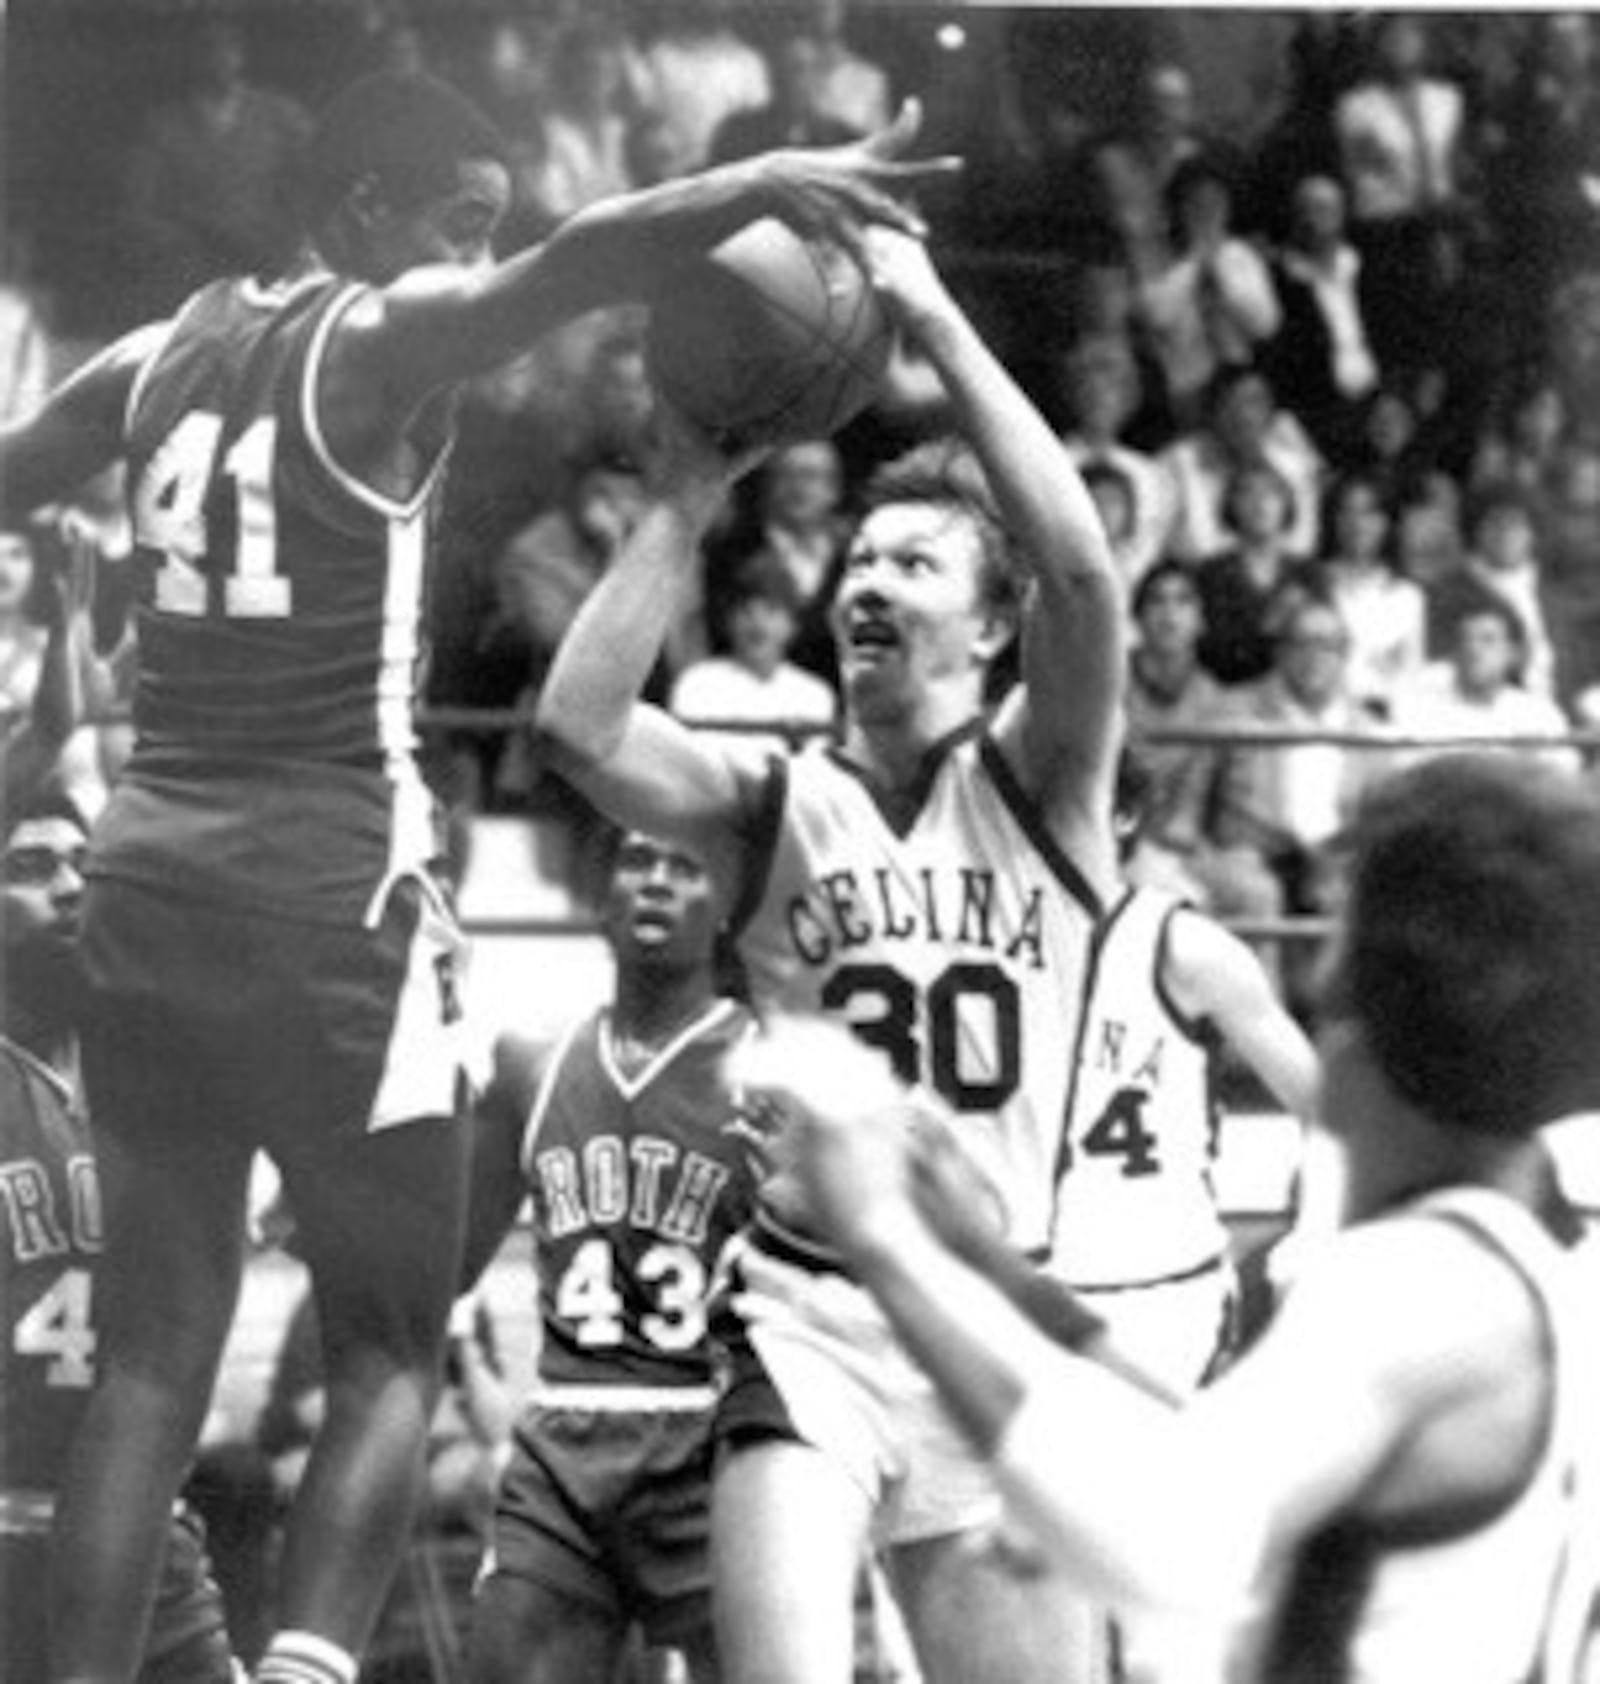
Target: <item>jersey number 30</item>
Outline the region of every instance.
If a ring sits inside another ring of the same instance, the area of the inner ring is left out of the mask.
[[[1017,1090],[1021,1076],[1021,1015],[1017,985],[1000,967],[983,963],[956,963],[945,969],[920,999],[917,983],[887,964],[842,965],[829,979],[820,996],[823,1007],[842,1016],[858,1037],[887,1054],[897,1075],[906,1082],[927,1082],[957,1111],[991,1111],[1001,1108]]]
[[[229,618],[286,618],[291,611],[291,581],[277,573],[277,533],[272,487],[278,423],[271,415],[257,418],[234,440],[218,464],[222,418],[205,410],[185,413],[152,456],[137,484],[132,502],[136,541],[162,556],[155,577],[155,608],[183,616],[203,616],[211,605],[209,581],[201,563],[220,559],[212,554],[212,514],[217,496],[229,497],[235,532],[231,571],[222,578],[221,610]]]

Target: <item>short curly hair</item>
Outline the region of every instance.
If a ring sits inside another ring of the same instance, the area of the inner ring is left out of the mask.
[[[487,159],[507,165],[510,156],[504,139],[486,115],[451,84],[426,73],[380,71],[356,79],[334,95],[322,113],[299,165],[296,199],[302,222],[310,233],[319,229],[360,181],[373,179],[391,204],[407,211],[453,189],[461,162]]]
[[[1393,1089],[1438,1125],[1502,1137],[1522,1137],[1563,1116],[1600,1107],[1600,800],[1587,784],[1561,771],[1504,755],[1458,752],[1427,761],[1376,786],[1352,827],[1350,888],[1324,1006],[1359,1025]]]

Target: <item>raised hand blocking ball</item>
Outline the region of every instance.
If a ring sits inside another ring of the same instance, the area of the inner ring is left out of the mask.
[[[829,436],[861,411],[877,395],[888,365],[895,332],[858,261],[842,247],[819,236],[803,236],[775,218],[752,223],[681,273],[653,309],[647,339],[649,370],[658,390],[677,410],[732,449],[773,446]]]

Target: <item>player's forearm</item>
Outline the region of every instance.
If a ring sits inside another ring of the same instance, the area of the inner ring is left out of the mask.
[[[1243,1613],[1261,1552],[1265,1510],[1221,1457],[1185,1429],[1182,1418],[1090,1362],[1059,1355],[1048,1368],[1038,1367],[991,1460],[1008,1508],[1046,1557],[1086,1587],[1121,1606],[1198,1619],[1220,1629]]]
[[[990,1454],[997,1448],[1026,1396],[1030,1356],[1036,1361],[1046,1342],[1006,1300],[1001,1291],[935,1241],[923,1223],[908,1211],[903,1216],[883,1215],[846,1245],[857,1275],[879,1303],[905,1348],[933,1379],[944,1402],[967,1437],[981,1453]]]
[[[1114,587],[1116,574],[1097,511],[1079,472],[1048,423],[964,314],[954,311],[920,325],[917,336],[951,396],[964,434],[980,458],[1008,528],[1016,539],[1021,565],[1046,584],[1054,577],[1097,580]]]
[[[1231,1528],[1213,1507],[1229,1495],[1210,1466],[1196,1465],[1175,1409],[1096,1361],[1073,1355],[1039,1332],[1005,1294],[934,1241],[926,1228],[910,1217],[889,1215],[855,1236],[848,1246],[859,1277],[879,1302],[904,1347],[933,1380],[947,1408],[976,1448],[991,1459],[1008,1498],[1033,1539],[1065,1570],[1124,1602],[1172,1610],[1215,1611],[1244,1594],[1257,1528],[1253,1518]]]
[[[620,747],[632,711],[655,664],[697,567],[704,518],[683,504],[662,501],[652,507],[586,599],[561,644],[540,695],[536,728],[565,754],[591,766],[605,763]]]
[[[771,176],[758,158],[725,165],[591,205],[564,222],[546,244],[544,257],[558,277],[571,271],[578,285],[590,296],[598,289],[611,295],[603,303],[643,297],[678,264],[721,243],[755,219],[781,211],[781,199]]]

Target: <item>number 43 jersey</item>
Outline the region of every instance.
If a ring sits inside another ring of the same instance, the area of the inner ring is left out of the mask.
[[[978,1155],[1005,1192],[1013,1242],[1041,1255],[1049,1240],[1054,1176],[1069,1104],[1076,1040],[1099,901],[1083,874],[1054,841],[992,739],[975,723],[931,751],[920,789],[892,798],[832,747],[815,746],[778,765],[769,812],[769,857],[755,905],[740,915],[739,947],[758,1014],[825,1012],[885,1052],[901,1078],[935,1091],[955,1110]]]
[[[338,322],[366,289],[328,276],[275,285],[220,281],[189,298],[136,380],[125,423],[130,507],[134,526],[139,655],[129,796],[115,803],[94,859],[98,871],[231,896],[332,923],[364,909],[382,881],[434,852],[431,810],[414,763],[413,701],[420,659],[431,510],[449,440],[443,410],[419,417],[410,495],[389,497],[335,458],[324,435],[317,397],[326,348]]]
[[[521,1162],[531,1196],[542,1327],[539,1378],[550,1386],[704,1387],[712,1379],[706,1305],[722,1250],[751,1214],[755,1187],[742,1144],[727,1128],[736,1111],[724,1068],[730,1050],[750,1031],[750,1014],[731,1000],[718,1000],[633,1074],[622,1068],[613,1043],[609,1010],[582,1021],[561,1041],[539,1085],[523,1140]]]

